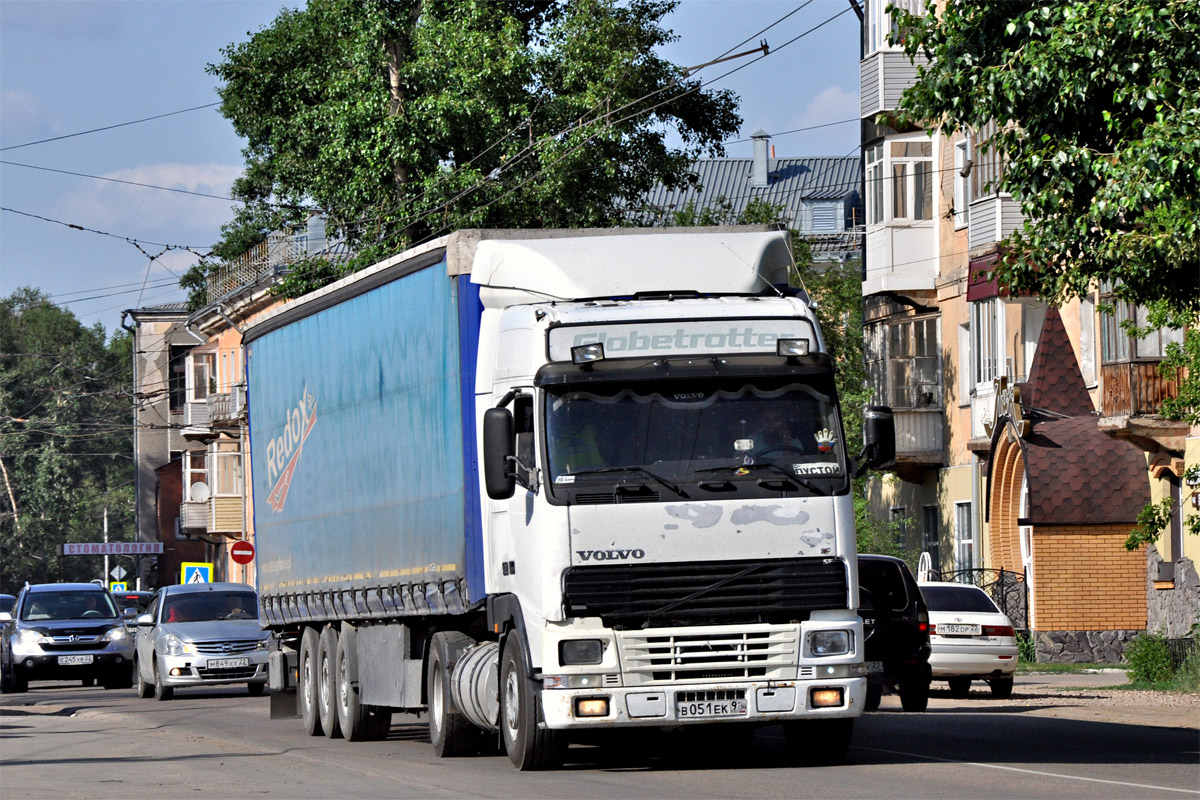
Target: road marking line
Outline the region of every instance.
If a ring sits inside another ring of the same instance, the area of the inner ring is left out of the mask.
[[[1137,788],[1154,789],[1166,791],[1200,795],[1200,791],[1155,785],[1126,782],[1078,776],[978,762],[970,762],[947,758],[880,748],[865,747],[851,745],[852,749],[856,749],[935,761],[1024,773],[1043,776]]]

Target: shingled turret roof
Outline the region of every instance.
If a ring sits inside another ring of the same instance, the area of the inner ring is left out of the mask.
[[[1059,312],[1056,308],[1049,308],[1044,320],[1027,382],[1021,385],[1022,405],[1029,409],[1038,409],[1070,417],[1092,414],[1095,410]]]

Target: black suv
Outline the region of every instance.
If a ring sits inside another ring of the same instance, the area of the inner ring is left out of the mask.
[[[0,635],[0,692],[25,692],[30,680],[79,680],[87,687],[98,681],[107,689],[131,688],[134,643],[108,589],[91,583],[27,584],[19,594],[11,614],[2,615],[3,629]]]
[[[859,614],[862,618],[865,641],[865,658],[868,669],[868,686],[866,710],[871,711],[879,707],[884,688],[899,692],[902,706],[906,711],[923,711],[927,708],[932,674],[928,662],[931,653],[928,610],[914,577],[905,562],[892,556],[858,555],[860,594]]]

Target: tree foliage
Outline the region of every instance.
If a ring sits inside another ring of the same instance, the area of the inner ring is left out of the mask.
[[[20,289],[0,301],[0,459],[5,474],[0,474],[0,588],[11,594],[26,581],[85,580],[101,577],[98,557],[55,557],[55,547],[63,542],[101,541],[104,509],[108,507],[110,540],[129,538],[133,520],[132,409],[132,340],[124,331],[108,340],[101,325],[87,327],[35,289]]]
[[[722,154],[720,143],[738,128],[734,96],[726,90],[707,91],[654,51],[675,37],[660,24],[675,3],[667,0],[311,0],[304,9],[282,11],[272,25],[221,51],[223,59],[208,69],[221,80],[221,110],[247,142],[245,174],[234,184],[233,195],[247,204],[224,229],[218,255],[227,258],[265,233],[302,220],[302,208],[319,207],[359,255],[347,267],[304,269],[285,287],[290,295],[422,240],[462,227],[573,227],[621,224],[625,208],[659,182],[676,186],[687,179],[687,165],[700,154]],[[683,149],[666,146],[666,129],[679,131]]]
[[[1053,303],[1089,292],[1101,281],[1112,282],[1120,299],[1150,308],[1159,324],[1192,329],[1192,347],[1172,345],[1167,361],[1188,366],[1190,379],[1182,400],[1167,407],[1164,412],[1200,422],[1200,358],[1194,330],[1200,319],[1200,57],[1200,5],[1193,0],[1074,0],[1070,2],[967,2],[951,0],[936,15],[914,16],[898,10],[899,37],[909,55],[930,58],[901,102],[902,116],[945,132],[976,130],[995,120],[999,132],[991,141],[1005,162],[998,187],[1019,201],[1026,223],[1010,237],[996,273],[1002,284],[1018,291],[1032,291]]]

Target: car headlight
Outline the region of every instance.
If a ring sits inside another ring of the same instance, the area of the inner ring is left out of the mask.
[[[825,630],[813,632],[810,639],[810,648],[813,656],[826,656],[848,654],[850,649],[850,632],[845,630]]]
[[[26,629],[18,632],[14,640],[14,644],[24,645],[28,646],[41,644],[46,637],[41,633],[35,630]]]
[[[194,649],[191,643],[182,640],[174,634],[166,634],[162,640],[163,651],[165,655],[172,656],[176,656],[194,653]]]
[[[265,651],[269,649],[269,643],[270,641],[268,637],[267,639],[263,639],[256,643],[255,648],[256,651]]]
[[[112,642],[118,642],[126,640],[129,636],[128,632],[123,624],[122,626],[111,629],[104,634],[102,638],[103,641]]]

